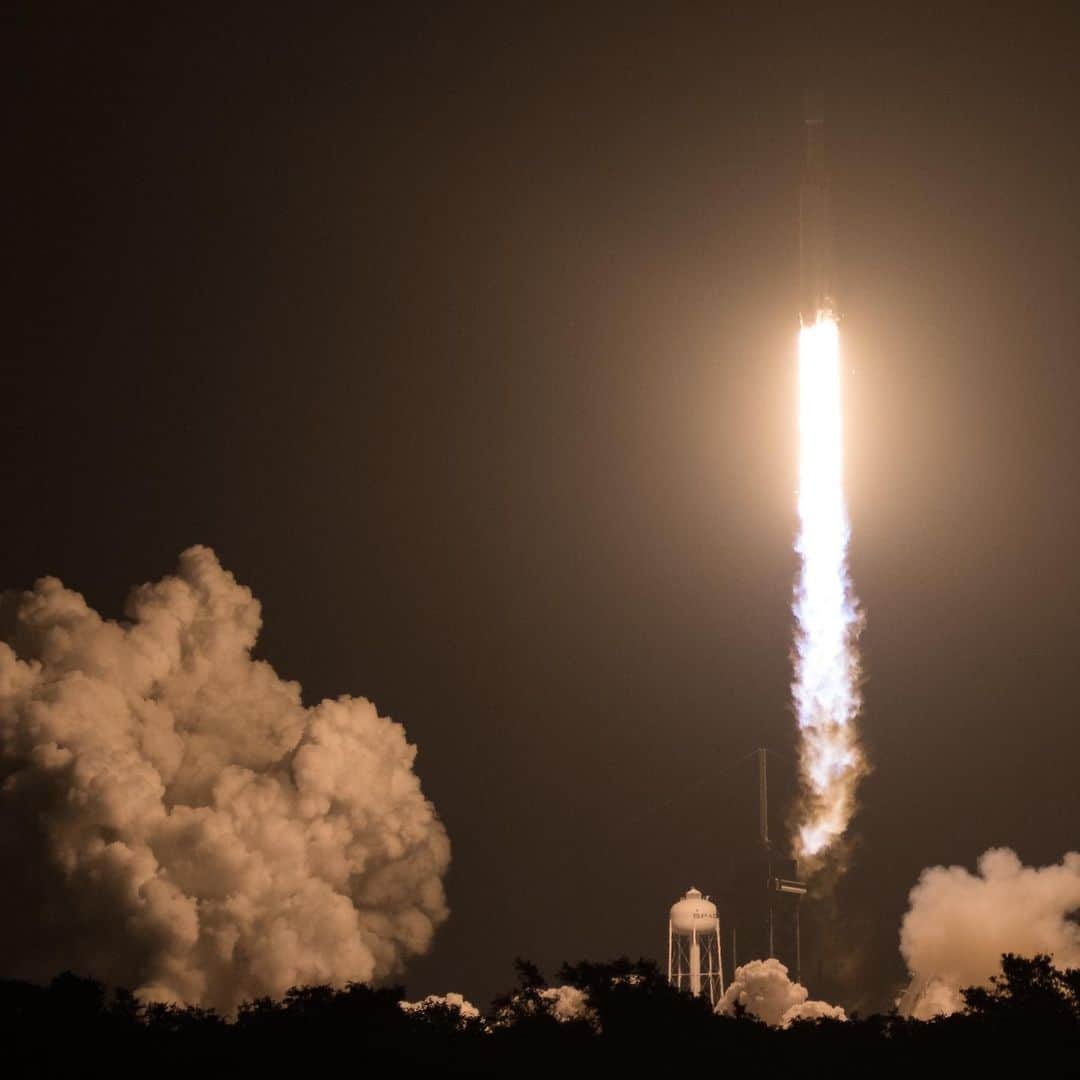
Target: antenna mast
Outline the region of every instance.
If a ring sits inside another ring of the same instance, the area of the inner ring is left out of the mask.
[[[759,833],[766,857],[767,868],[766,889],[768,916],[768,957],[775,957],[774,936],[774,917],[772,895],[773,888],[772,855],[768,824],[767,752],[766,748],[760,746],[757,751],[758,761],[759,801]]]

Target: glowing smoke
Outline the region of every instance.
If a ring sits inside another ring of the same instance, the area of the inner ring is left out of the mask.
[[[452,1015],[456,1014],[457,1025],[463,1029],[473,1022],[479,1022],[481,1018],[479,1009],[457,992],[450,992],[445,995],[429,995],[418,1002],[399,1001],[399,1007],[408,1014],[424,1016],[438,1013],[444,1011]]]
[[[517,991],[496,1010],[493,1022],[495,1027],[508,1027],[526,1018],[544,1015],[560,1023],[583,1021],[598,1029],[599,1023],[596,1011],[590,1003],[588,991],[569,985],[562,985],[557,987],[534,987]]]
[[[1038,868],[1024,867],[1013,850],[1001,848],[988,850],[979,860],[977,875],[960,866],[927,868],[910,894],[910,906],[901,926],[900,947],[912,979],[900,1003],[902,1013],[922,1019],[963,1009],[961,988],[988,984],[991,977],[999,973],[1002,954],[1008,952],[1028,956],[1050,953],[1056,968],[1080,967],[1080,925],[1070,919],[1070,913],[1080,910],[1080,853],[1067,853],[1059,864]]]
[[[771,1026],[787,1028],[794,1021],[824,1019],[847,1020],[843,1009],[822,1001],[808,1000],[808,992],[805,987],[790,980],[787,967],[774,958],[763,960],[754,960],[736,969],[734,978],[715,1008],[718,1013],[733,1015],[737,1004],[751,1015]]]
[[[854,812],[855,786],[865,767],[854,728],[859,707],[857,639],[859,617],[848,577],[847,554],[849,528],[843,493],[842,421],[838,324],[831,315],[823,311],[814,325],[802,328],[799,341],[800,407],[799,533],[796,548],[802,559],[794,609],[797,620],[794,696],[800,733],[800,769],[803,794],[797,828],[796,849],[805,869],[813,873],[843,834]]]
[[[538,997],[543,1006],[550,1015],[560,1022],[566,1022],[577,1020],[596,1021],[596,1012],[589,1003],[588,993],[581,989],[567,985],[538,990]]]
[[[6,975],[41,979],[68,968],[138,990],[142,996],[233,1009],[242,999],[279,994],[293,984],[367,981],[398,972],[406,956],[427,950],[434,929],[447,915],[441,879],[449,863],[448,838],[412,769],[415,753],[401,726],[381,717],[367,700],[344,697],[305,709],[298,684],[280,679],[268,664],[250,657],[261,622],[260,605],[204,547],[184,551],[176,575],[133,590],[126,608],[130,624],[105,621],[55,578],[42,578],[32,591],[0,597],[0,867],[4,882],[0,942]]]

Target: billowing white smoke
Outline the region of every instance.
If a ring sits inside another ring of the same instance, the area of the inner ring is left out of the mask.
[[[125,624],[104,620],[55,578],[40,579],[32,591],[0,597],[0,870],[3,880],[0,944],[4,975],[43,979],[67,968],[135,989],[145,998],[197,1003],[231,1011],[242,999],[279,994],[293,984],[368,981],[399,972],[405,957],[428,949],[434,929],[447,915],[441,879],[449,863],[449,840],[412,769],[415,753],[401,726],[379,716],[370,701],[346,697],[304,708],[299,688],[250,655],[261,623],[260,606],[204,546],[183,552],[176,575],[132,590]]]
[[[999,972],[1003,952],[1027,956],[1048,952],[1058,968],[1080,967],[1080,928],[1068,915],[1080,909],[1080,853],[1067,853],[1059,864],[1038,868],[1024,867],[1012,849],[990,849],[979,858],[977,875],[960,866],[927,868],[910,894],[910,906],[901,926],[900,947],[912,979],[900,1002],[901,1013],[921,1019],[962,1010],[961,988],[988,984],[991,977]]]
[[[822,1001],[808,1000],[808,991],[804,986],[790,980],[787,967],[774,957],[766,960],[754,960],[736,969],[734,979],[717,1005],[716,1012],[730,1015],[734,1014],[736,1004],[742,1007],[751,1015],[771,1026],[785,1028],[797,1020],[831,1019],[846,1020],[844,1009]]]

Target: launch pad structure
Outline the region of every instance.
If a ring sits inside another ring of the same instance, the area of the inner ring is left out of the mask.
[[[716,904],[695,888],[690,888],[670,909],[668,929],[668,954],[667,975],[669,984],[695,996],[706,996],[714,1006],[724,994],[723,956],[720,921]],[[767,957],[776,959],[778,922],[784,927],[783,936],[795,946],[792,967],[795,982],[801,981],[801,941],[800,908],[808,886],[798,878],[798,861],[774,849],[769,830],[768,783],[768,750],[760,746],[743,759],[756,758],[758,786],[758,838],[762,859],[754,876],[759,889],[763,879],[757,874],[764,870],[764,904],[767,923]],[[733,978],[737,963],[738,929],[733,919],[731,931],[731,972]],[[754,900],[758,921],[761,914],[760,900]],[[790,869],[791,877],[777,872]]]

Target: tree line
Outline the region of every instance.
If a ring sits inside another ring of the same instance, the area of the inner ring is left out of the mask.
[[[992,985],[964,990],[965,1011],[929,1022],[889,1014],[795,1023],[786,1029],[770,1028],[746,1014],[715,1016],[707,1002],[672,989],[653,961],[564,964],[557,983],[583,991],[589,1008],[573,1017],[555,1015],[547,981],[533,965],[517,961],[517,984],[495,1001],[486,1016],[469,1016],[439,1001],[405,1011],[401,988],[305,986],[291,989],[281,998],[247,1002],[232,1019],[203,1008],[141,1003],[130,992],[66,972],[45,987],[17,980],[0,980],[0,1070],[7,1076],[130,1075],[152,1072],[157,1076],[316,1075],[323,1070],[370,1076],[420,1072],[482,1076],[538,1076],[652,1072],[661,1078],[686,1070],[756,1069],[768,1076],[907,1076],[926,1068],[993,1075],[1034,1066],[1054,1076],[1080,1076],[1080,969],[1058,970],[1044,954],[1028,958],[1006,954]]]

